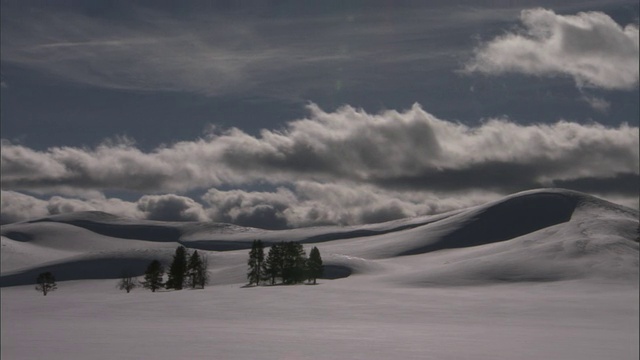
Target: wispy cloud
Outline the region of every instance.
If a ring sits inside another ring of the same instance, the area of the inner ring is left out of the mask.
[[[377,64],[377,69],[390,68],[398,64],[412,63],[427,67],[433,58],[445,58],[453,51],[463,51],[439,44],[438,52],[430,48],[431,41],[421,41],[421,46],[411,46],[411,41],[437,38],[443,29],[453,25],[451,21],[441,19],[443,13],[427,8],[398,6],[392,19],[383,8],[372,11],[360,10],[357,17],[329,12],[305,16],[262,17],[247,11],[240,14],[209,11],[180,16],[133,7],[126,18],[116,20],[66,12],[48,13],[35,11],[18,19],[2,18],[2,60],[58,77],[62,80],[99,87],[148,91],[182,91],[208,95],[245,94],[255,91],[272,96],[306,100],[303,94],[322,88],[334,87],[338,81],[344,87],[377,78],[378,72],[370,71],[361,64]]]
[[[50,14],[41,14],[18,25],[3,27],[2,44],[2,60],[32,68],[39,71],[56,75],[65,80],[101,87],[138,90],[190,91],[211,94],[233,90],[240,86],[250,86],[250,68],[268,67],[273,58],[282,56],[279,49],[267,49],[257,44],[255,36],[250,29],[216,25],[220,19],[212,19],[212,31],[206,32],[185,28],[179,23],[155,13],[139,14],[148,17],[146,21],[138,23],[112,22],[70,13],[61,13],[54,16]],[[225,36],[244,39],[244,44],[237,44],[224,40]]]
[[[590,95],[586,94],[583,93],[582,100],[586,102],[588,104],[595,110],[602,113],[607,113],[611,107],[611,103],[605,99],[600,97]]]
[[[477,47],[473,58],[465,67],[465,72],[476,72],[494,75],[505,73],[519,73],[537,76],[571,76],[579,87],[595,87],[605,89],[633,89],[638,86],[639,40],[638,24],[629,24],[623,27],[606,14],[601,12],[581,12],[575,15],[559,15],[550,10],[538,8],[521,11],[520,19],[523,26],[518,30],[507,33]]]

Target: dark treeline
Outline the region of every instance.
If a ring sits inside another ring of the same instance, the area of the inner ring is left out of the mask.
[[[189,255],[185,247],[179,246],[176,250],[171,263],[167,272],[167,281],[163,283],[164,273],[164,269],[161,263],[157,260],[153,260],[147,268],[144,275],[144,279],[141,284],[144,288],[151,290],[153,292],[162,288],[180,290],[186,286],[193,289],[198,288],[203,289],[208,282],[208,261],[207,257],[199,254],[197,250],[193,254]],[[124,278],[119,282],[121,289],[126,289],[123,285],[129,283],[130,279]]]
[[[310,257],[307,257],[303,247],[299,242],[282,242],[272,245],[266,257],[264,254],[264,246],[261,240],[254,240],[249,254],[247,279],[249,280],[249,286],[253,284],[258,285],[265,282],[274,285],[280,280],[282,284],[295,284],[300,283],[306,280],[315,284],[318,277],[322,276],[323,269],[321,256],[319,251],[315,246],[310,253]]]
[[[247,274],[249,285],[269,284],[274,285],[279,282],[283,284],[297,284],[306,281],[316,283],[317,278],[321,277],[323,273],[322,258],[317,247],[312,248],[308,258],[302,245],[297,242],[281,242],[271,246],[266,257],[264,246],[261,240],[255,240],[249,253],[249,258],[248,262],[249,270]],[[129,293],[133,288],[142,287],[155,292],[161,289],[168,289],[181,290],[186,287],[203,289],[208,282],[208,264],[207,257],[199,254],[197,250],[190,254],[184,246],[178,246],[175,251],[171,264],[166,272],[167,278],[165,283],[165,269],[160,261],[156,260],[151,261],[144,272],[143,280],[139,282],[130,272],[124,271],[116,287]],[[36,289],[46,296],[48,292],[56,290],[55,278],[51,272],[39,274]]]

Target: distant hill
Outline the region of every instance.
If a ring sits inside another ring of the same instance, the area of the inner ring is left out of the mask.
[[[210,257],[212,283],[243,283],[245,276],[247,251],[254,239],[261,239],[267,244],[282,241],[298,241],[316,246],[321,250],[327,266],[326,277],[369,276],[378,280],[420,286],[477,285],[519,281],[601,280],[638,283],[638,212],[579,192],[557,189],[545,189],[518,193],[487,204],[444,214],[405,219],[379,224],[345,227],[333,226],[271,231],[218,223],[142,221],[120,217],[102,212],[82,212],[52,216],[0,227],[2,253],[0,286],[31,284],[40,271],[53,271],[59,281],[83,279],[117,278],[125,269],[139,276],[151,260],[156,258],[167,263],[178,244],[202,251]]]

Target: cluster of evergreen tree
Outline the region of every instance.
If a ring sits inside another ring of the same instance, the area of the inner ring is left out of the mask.
[[[322,276],[323,268],[322,261],[319,250],[315,247],[311,250],[308,259],[302,245],[297,242],[282,242],[272,245],[265,259],[264,246],[261,240],[254,240],[249,255],[248,265],[249,269],[247,275],[250,284],[259,285],[261,281],[267,281],[272,285],[276,284],[278,277],[283,284],[294,284],[303,282],[305,280],[311,281],[315,284],[318,277]]]
[[[189,256],[185,247],[179,246],[176,250],[171,264],[167,273],[168,277],[167,281],[163,283],[164,269],[161,263],[157,260],[153,260],[146,269],[142,286],[154,292],[159,289],[163,288],[181,290],[185,286],[193,288],[204,288],[208,281],[208,276],[207,272],[208,264],[207,257],[199,255],[197,250]],[[120,282],[124,282],[124,278]]]
[[[317,278],[322,276],[323,270],[322,260],[319,250],[314,246],[308,258],[303,247],[299,242],[282,242],[272,245],[266,258],[264,252],[264,246],[261,240],[255,240],[249,253],[248,265],[249,269],[247,276],[250,284],[258,285],[262,282],[268,282],[273,286],[279,278],[283,284],[297,284],[306,280],[315,284]],[[206,257],[199,254],[197,250],[189,256],[185,247],[179,246],[176,250],[171,263],[167,272],[167,281],[163,282],[165,270],[160,261],[154,260],[149,264],[144,274],[144,279],[139,285],[130,272],[124,272],[117,285],[119,289],[124,290],[128,293],[136,287],[141,286],[154,292],[162,288],[180,290],[187,286],[193,288],[204,288],[208,281],[208,262]],[[57,289],[55,278],[50,271],[39,275],[36,281],[36,289],[45,295],[49,292]]]

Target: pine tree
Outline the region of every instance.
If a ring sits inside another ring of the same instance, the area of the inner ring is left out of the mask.
[[[49,291],[50,292],[57,289],[57,284],[56,284],[54,275],[50,272],[44,272],[39,274],[36,280],[37,284],[35,288],[37,291],[42,292],[45,297]]]
[[[316,279],[323,275],[323,270],[322,259],[319,251],[317,247],[313,247],[310,253],[309,258],[306,265],[307,276],[309,280],[313,279],[313,284],[316,284]]]
[[[144,276],[144,280],[142,283],[142,287],[149,289],[153,292],[162,287],[163,285],[162,281],[163,279],[164,270],[161,264],[158,260],[153,260],[149,265],[146,270]]]
[[[187,254],[186,250],[183,246],[179,246],[176,250],[171,264],[168,273],[168,279],[166,283],[166,288],[169,289],[182,290],[187,270]]]
[[[259,285],[260,280],[264,277],[264,249],[263,244],[261,240],[253,240],[252,247],[249,253],[249,258],[248,263],[249,269],[247,275],[249,281],[249,285],[254,284]]]
[[[282,267],[281,274],[283,283],[288,284],[295,284],[304,281],[305,275],[305,271],[306,254],[301,244],[296,242],[286,242],[284,245]]]
[[[204,288],[204,287],[208,280],[207,271],[208,262],[205,256],[200,256],[196,250],[189,259],[187,266],[187,273],[189,280],[189,285],[193,288],[199,287]]]
[[[283,243],[272,245],[269,251],[266,259],[263,264],[263,273],[266,279],[270,280],[271,285],[274,285],[277,277],[281,275],[282,268],[283,252]]]

